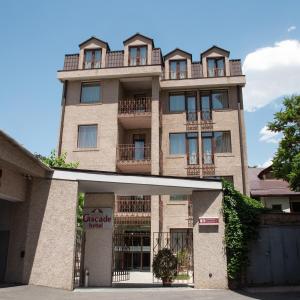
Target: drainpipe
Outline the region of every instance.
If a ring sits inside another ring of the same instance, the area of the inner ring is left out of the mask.
[[[246,194],[246,186],[245,171],[246,173],[245,167],[245,163],[244,158],[245,160],[244,149],[244,144],[243,131],[242,127],[243,125],[241,115],[241,109],[243,109],[243,105],[242,90],[240,86],[237,86],[237,90],[238,108],[238,116],[239,130],[240,148],[240,152],[242,172],[242,178],[243,190],[243,194],[247,195]]]
[[[67,93],[68,81],[64,81],[63,85],[62,98],[61,102],[62,108],[61,113],[60,130],[59,137],[58,152],[58,156],[62,155],[61,154],[62,141],[62,137],[64,124],[65,111],[66,97]]]

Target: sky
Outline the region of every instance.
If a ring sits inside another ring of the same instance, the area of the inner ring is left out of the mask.
[[[230,58],[241,58],[247,82],[244,92],[244,97],[248,160],[250,166],[268,166],[276,150],[281,137],[267,130],[266,124],[273,119],[273,114],[282,108],[282,98],[291,94],[300,93],[300,1],[296,0],[274,1],[264,0],[188,1],[167,0],[135,1],[88,1],[51,0],[47,1],[11,1],[0,1],[0,67],[0,128],[32,152],[47,155],[56,147],[58,141],[62,85],[57,79],[57,70],[62,69],[65,54],[78,52],[78,45],[92,35],[108,42],[112,50],[119,50],[123,48],[123,40],[138,32],[153,38],[156,46],[162,48],[163,55],[177,47],[193,54],[193,60],[200,60],[200,53],[214,45],[230,50]]]

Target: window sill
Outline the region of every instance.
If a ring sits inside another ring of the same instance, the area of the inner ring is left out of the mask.
[[[170,200],[167,202],[167,206],[171,206],[176,205],[184,206],[188,204],[188,200]]]
[[[74,150],[72,151],[74,152],[95,152],[100,151],[99,148],[78,148]]]
[[[233,153],[215,153],[215,156],[218,157],[234,157]]]
[[[185,158],[185,155],[168,155],[170,156],[166,156],[166,159],[174,159],[181,158]]]

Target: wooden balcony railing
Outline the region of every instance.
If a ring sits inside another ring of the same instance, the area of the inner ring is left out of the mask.
[[[125,213],[146,213],[151,212],[151,196],[145,196],[141,197],[135,196],[121,196],[117,198],[116,207],[116,212]]]
[[[130,99],[125,99],[119,100],[119,114],[140,114],[147,113],[151,112],[151,97],[140,97],[142,98]]]
[[[223,68],[208,68],[208,77],[221,77],[225,76],[225,69]]]
[[[150,162],[151,158],[151,146],[149,145],[145,145],[144,147],[140,147],[136,146],[133,144],[119,144],[117,147],[117,161],[120,162],[148,162],[146,161]]]

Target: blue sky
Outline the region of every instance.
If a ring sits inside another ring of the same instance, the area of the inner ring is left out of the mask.
[[[65,53],[78,53],[78,44],[93,35],[107,41],[114,50],[123,49],[122,41],[134,33],[140,32],[153,38],[157,47],[161,47],[164,54],[177,47],[192,53],[194,60],[199,60],[200,53],[215,44],[231,51],[231,58],[248,59],[244,69],[249,73],[250,87],[246,93],[248,106],[251,112],[245,112],[249,165],[261,165],[271,158],[277,146],[278,137],[266,134],[262,141],[260,132],[267,122],[271,120],[274,112],[279,109],[282,94],[298,92],[295,73],[300,83],[299,64],[290,75],[293,56],[298,55],[300,35],[300,23],[299,19],[300,1],[287,0],[283,1],[174,1],[65,1],[16,1],[0,1],[0,34],[1,38],[0,57],[1,65],[0,80],[1,84],[0,103],[0,127],[31,151],[47,155],[57,144],[59,127],[61,92],[62,86],[56,78],[56,71],[62,68]],[[262,57],[280,57],[282,48],[290,59],[289,63],[281,64],[275,58],[266,65],[260,63]],[[274,83],[274,89],[263,95],[263,90],[255,98],[256,104],[251,106],[251,96],[254,89],[261,89]],[[275,74],[288,74],[288,82],[282,77],[271,77]],[[295,43],[274,44],[288,40]],[[262,78],[258,84],[254,78]],[[258,51],[261,47],[266,51]]]

